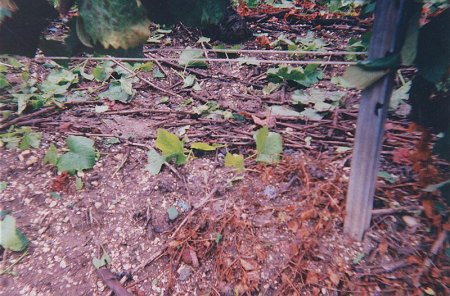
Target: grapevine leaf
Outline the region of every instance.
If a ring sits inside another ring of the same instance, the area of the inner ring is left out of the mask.
[[[8,183],[5,181],[1,181],[0,184],[0,192],[4,191],[8,186]]]
[[[6,88],[6,87],[10,86],[9,82],[8,81],[4,75],[5,74],[0,74],[0,89]]]
[[[210,145],[206,143],[202,142],[195,142],[191,144],[191,148],[193,149],[207,151],[213,151],[217,149],[217,148],[221,146],[222,145]]]
[[[193,75],[191,74],[189,75],[185,78],[183,82],[183,86],[181,87],[185,88],[188,88],[193,86],[196,81],[196,77]]]
[[[120,79],[122,80],[111,82],[109,88],[105,91],[99,94],[99,98],[104,99],[108,99],[112,101],[119,101],[123,103],[127,103],[132,99],[134,92],[134,91],[131,86],[131,82],[129,80],[125,79]]]
[[[111,47],[115,49],[121,48],[126,49],[145,43],[149,34],[148,28],[149,22],[146,16],[145,10],[139,1],[131,1],[111,0],[107,1],[95,0],[90,1],[80,1],[79,10],[79,17],[77,20],[77,34],[80,40],[87,46],[91,47],[100,44],[105,48]]]
[[[298,112],[287,107],[283,106],[274,105],[269,108],[271,112],[272,115],[282,116],[295,117],[301,117],[301,116],[300,112]]]
[[[449,180],[436,184],[432,184],[427,186],[427,187],[423,189],[424,192],[428,192],[431,193],[436,191],[446,186],[450,185],[450,178]]]
[[[23,251],[28,247],[29,243],[28,239],[20,230],[16,228],[16,222],[15,218],[10,215],[6,215],[2,221],[0,221],[0,245],[4,248],[13,251],[19,252]]]
[[[105,252],[102,253],[104,254],[100,257],[102,258],[93,258],[93,260],[92,262],[95,268],[98,269],[111,263],[112,261],[111,257]]]
[[[368,71],[361,68],[357,66],[349,66],[344,73],[343,78],[347,84],[359,89],[364,89],[368,87],[386,75],[390,71],[388,70]]]
[[[242,171],[244,168],[244,156],[239,154],[235,154],[227,153],[225,157],[224,163],[226,167],[231,167],[237,169],[238,171]]]
[[[267,73],[269,81],[273,83],[280,83],[284,81],[287,81],[297,85],[305,87],[309,87],[318,82],[322,79],[323,75],[322,71],[317,69],[319,65],[315,64],[311,64],[304,68],[300,67],[295,68],[288,66],[280,66],[282,67],[268,69]]]
[[[41,134],[32,132],[30,132],[24,134],[22,140],[21,140],[19,145],[19,149],[24,150],[29,149],[30,147],[34,148],[38,148],[40,144]]]
[[[95,106],[95,109],[94,109],[96,113],[103,113],[109,110],[109,106],[107,105],[99,105]]]
[[[140,70],[144,72],[149,72],[153,70],[154,66],[153,62],[149,61],[150,62],[135,64],[133,68],[134,68],[135,71],[139,71]]]
[[[88,138],[80,136],[69,136],[66,142],[68,147],[70,151],[60,156],[57,162],[58,172],[68,172],[73,175],[76,171],[81,171],[85,169],[91,169],[95,165],[96,159],[95,161],[96,153],[94,147],[94,141]]]
[[[178,62],[181,66],[188,67],[207,67],[207,63],[203,61],[196,61],[194,60],[199,59],[203,58],[203,52],[199,50],[193,50],[192,48],[188,47],[180,54],[178,61]]]
[[[55,145],[53,144],[51,144],[46,153],[44,157],[43,162],[44,165],[47,164],[55,165],[56,166],[58,159],[58,151]]]
[[[321,89],[309,89],[305,90],[296,90],[292,96],[293,104],[309,105],[313,105],[319,102],[323,102],[327,101],[332,103],[333,105],[337,105],[344,95],[344,93],[340,91],[328,91]]]
[[[282,144],[282,139],[280,134],[272,132],[269,132],[268,127],[263,127],[256,132],[254,136],[256,143],[257,154],[256,161],[269,163],[273,163],[279,161],[281,153],[283,149]]]
[[[165,162],[165,158],[159,154],[156,150],[152,149],[150,149],[147,153],[148,162],[145,168],[148,171],[153,175],[157,175],[161,170],[162,167]]]
[[[315,109],[311,108],[305,108],[305,110],[300,113],[306,120],[318,121],[322,119],[324,117],[318,113],[317,112]]]
[[[410,81],[405,84],[399,88],[393,91],[392,96],[391,94],[390,104],[389,108],[392,110],[396,110],[402,103],[408,100],[410,88],[411,88],[411,81]]]
[[[170,222],[171,221],[175,220],[179,215],[179,213],[175,206],[172,206],[168,208],[167,211]]]
[[[176,135],[171,133],[164,129],[157,129],[157,136],[155,146],[162,151],[162,153],[166,160],[169,160],[175,157],[177,165],[181,165],[186,163],[186,157],[184,154],[183,144]]]
[[[280,84],[278,83],[274,83],[270,82],[265,86],[264,87],[262,91],[264,95],[269,95],[275,91],[280,87]]]
[[[75,179],[75,187],[78,192],[80,190],[83,189],[84,185],[83,181],[82,180],[82,179],[77,176]]]
[[[396,176],[384,171],[380,171],[377,176],[385,180],[391,184],[394,184],[397,180],[397,176]]]
[[[395,69],[400,65],[401,59],[400,55],[398,54],[392,54],[385,57],[372,60],[359,62],[356,66],[364,70],[369,71],[378,71],[382,70]]]
[[[236,59],[240,63],[238,64],[243,65],[245,64],[251,66],[259,66],[260,64],[260,63],[256,57],[240,57]]]
[[[401,51],[401,56],[402,64],[408,66],[413,65],[415,59],[417,54],[417,47],[419,32],[419,21],[421,14],[420,3],[408,19],[406,34],[405,39]]]

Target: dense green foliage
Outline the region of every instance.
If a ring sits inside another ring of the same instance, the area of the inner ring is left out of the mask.
[[[64,15],[73,4],[78,5],[78,16],[72,18],[71,35],[66,39],[65,47],[59,45],[51,54],[57,52],[74,55],[79,47],[78,38],[84,46],[115,49],[127,49],[141,46],[149,36],[148,24],[149,20],[169,25],[181,22],[185,25],[203,27],[217,37],[236,41],[249,36],[244,21],[231,10],[226,9],[231,5],[230,0],[175,0],[167,1],[151,0],[133,1],[111,0],[106,1],[94,0],[55,0],[51,6],[46,0],[27,1],[23,0],[0,0],[0,53],[5,53],[32,56],[37,48],[40,34],[51,18],[56,18],[55,4]],[[39,46],[45,51],[55,45]],[[74,30],[77,34],[75,38]]]

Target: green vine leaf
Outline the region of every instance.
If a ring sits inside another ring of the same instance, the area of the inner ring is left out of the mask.
[[[323,72],[317,68],[320,66],[317,64],[310,64],[304,68],[300,67],[295,68],[290,66],[283,66],[276,68],[272,68],[267,71],[268,80],[273,83],[280,83],[284,81],[287,81],[300,86],[306,87],[310,87],[321,80],[323,77]]]
[[[165,162],[165,158],[159,154],[156,150],[152,149],[150,149],[147,153],[148,162],[145,168],[148,171],[153,175],[157,175],[161,170],[162,167]]]
[[[192,48],[188,47],[180,54],[178,61],[178,62],[181,66],[188,67],[201,67],[205,68],[208,66],[206,62],[202,61],[196,61],[196,59],[200,59],[204,58],[203,53],[201,50],[193,50]]]
[[[219,145],[215,144],[216,145],[210,145],[206,143],[202,142],[195,142],[191,144],[191,149],[193,149],[205,151],[213,151],[220,147],[224,146],[223,145]]]
[[[280,134],[273,132],[269,132],[268,127],[264,127],[255,132],[254,138],[256,142],[256,146],[257,154],[256,161],[263,162],[271,164],[280,161],[280,155],[283,150],[282,143],[282,138]]]
[[[81,178],[77,176],[75,179],[75,187],[78,192],[80,190],[83,189],[84,185],[84,183]]]
[[[80,136],[68,136],[66,143],[70,151],[60,156],[57,162],[58,172],[68,172],[73,175],[76,171],[81,171],[85,169],[91,169],[95,165],[96,161],[96,153],[94,147],[94,141],[88,138]]]
[[[157,129],[157,136],[155,144],[156,147],[161,150],[163,155],[166,160],[169,160],[175,158],[176,160],[176,164],[179,165],[185,164],[187,160],[186,156],[184,153],[183,143],[180,141],[176,135],[171,133],[164,129]]]
[[[344,73],[343,78],[347,84],[353,87],[360,89],[364,89],[368,87],[386,75],[390,70],[383,70],[373,71],[365,70],[357,66],[349,66]]]
[[[23,251],[28,247],[29,243],[28,239],[20,230],[16,228],[16,222],[15,218],[10,215],[6,215],[0,223],[0,245],[4,248],[13,251],[19,252]]]
[[[79,8],[79,17],[77,20],[77,35],[84,45],[92,47],[100,43],[104,48],[127,49],[145,43],[149,35],[148,25],[149,25],[145,10],[139,1],[131,1],[111,0],[107,1],[97,0],[81,1]]]
[[[31,148],[29,147],[35,148],[39,148],[40,143],[41,135],[40,133],[30,132],[24,134],[22,139],[19,145],[19,149],[24,150]]]
[[[112,261],[111,257],[104,251],[102,256],[100,257],[102,258],[93,258],[92,262],[95,268],[98,269],[111,263]]]
[[[58,161],[58,151],[55,145],[53,144],[51,144],[48,149],[44,157],[43,162],[44,166],[46,164],[56,165]]]
[[[229,167],[234,168],[238,171],[240,171],[244,170],[244,156],[240,154],[232,154],[228,152],[225,157],[224,163],[226,167]]]

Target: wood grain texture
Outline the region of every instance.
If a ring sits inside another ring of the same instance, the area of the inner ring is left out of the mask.
[[[384,127],[392,89],[395,70],[362,92],[357,123],[355,145],[352,160],[349,186],[347,195],[346,214],[344,225],[344,233],[357,240],[361,240],[365,231],[370,225],[371,215],[373,207],[373,199],[379,164],[379,159],[384,131]],[[403,24],[408,16],[408,0],[378,0],[377,5],[373,33],[369,49],[369,60],[374,60],[399,51],[404,38],[406,28]]]

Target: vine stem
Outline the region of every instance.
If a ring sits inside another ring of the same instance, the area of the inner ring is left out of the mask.
[[[6,274],[7,273],[17,264],[27,255],[28,255],[28,250],[27,250],[14,262],[9,266],[5,268],[6,269],[0,271],[0,275]],[[4,256],[3,261],[4,259],[5,265],[6,263],[6,258],[5,256],[7,252],[7,249],[5,249]]]

